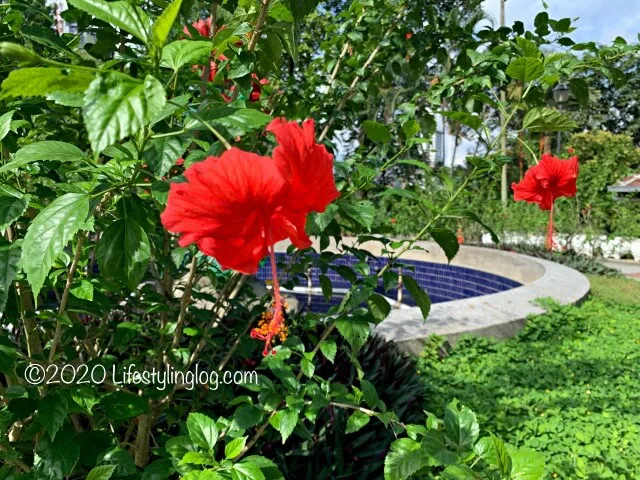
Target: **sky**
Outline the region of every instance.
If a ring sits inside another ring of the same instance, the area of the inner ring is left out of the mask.
[[[600,44],[610,44],[618,35],[624,38],[630,43],[637,43],[640,30],[640,0],[545,0],[548,7],[547,11],[551,19],[571,18],[573,26],[578,28],[569,35],[575,42],[595,41]],[[535,16],[545,9],[542,0],[507,0],[505,6],[506,25],[511,26],[513,22],[518,20],[522,21],[527,29],[532,29]],[[457,164],[464,164],[466,155],[475,145],[463,140],[455,150],[455,159],[452,158],[454,138],[447,134],[445,138],[445,165],[451,165],[452,160]],[[496,26],[499,22],[500,0],[483,0],[483,9],[494,18]]]
[[[549,16],[553,19],[569,18],[576,19],[577,30],[570,35],[576,42],[593,40],[599,43],[611,43],[617,36],[621,36],[630,42],[637,42],[640,29],[640,0],[546,0]],[[536,14],[544,9],[542,0],[506,0],[506,23],[509,27],[514,21],[519,20],[523,21],[527,27],[531,28]],[[500,0],[484,0],[483,7],[499,22],[499,10]]]

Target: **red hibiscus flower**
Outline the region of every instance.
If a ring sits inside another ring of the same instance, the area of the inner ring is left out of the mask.
[[[553,209],[554,201],[560,197],[573,197],[576,193],[576,183],[578,175],[578,158],[574,156],[567,160],[562,160],[549,154],[543,154],[539,163],[528,170],[521,182],[512,184],[515,201],[524,201],[538,204],[541,210],[550,210],[550,218],[545,246],[550,250],[554,247],[553,235],[554,231],[553,222]]]
[[[406,40],[410,40],[412,38],[413,34],[413,32],[407,32],[405,35]]]
[[[207,19],[201,19],[191,24],[198,32],[201,36],[205,37],[209,37],[211,33],[212,17],[208,17]],[[191,37],[191,34],[187,26],[183,27],[183,32]]]
[[[265,157],[233,148],[218,157],[210,157],[187,168],[184,173],[187,183],[171,183],[166,210],[160,216],[165,229],[180,234],[179,245],[184,246],[195,243],[202,253],[215,257],[222,267],[250,274],[256,274],[260,260],[269,254],[272,268],[274,301],[270,317],[259,328],[252,330],[251,336],[265,341],[265,355],[270,350],[273,337],[286,335],[273,244],[288,237],[297,248],[308,248],[311,242],[305,231],[306,217],[312,211],[322,212],[339,195],[333,179],[333,157],[324,146],[316,143],[313,120],[307,120],[302,125],[277,118],[269,124],[266,131],[273,132],[279,145],[273,150],[273,158]]]

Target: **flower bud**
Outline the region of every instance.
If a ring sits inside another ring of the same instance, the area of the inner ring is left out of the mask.
[[[18,44],[9,42],[0,42],[0,55],[5,56],[9,58],[17,61],[23,64],[35,64],[39,62],[39,56],[34,52]]]

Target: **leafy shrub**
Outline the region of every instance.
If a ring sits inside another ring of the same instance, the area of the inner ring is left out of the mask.
[[[638,339],[640,335],[640,311],[634,297],[640,296],[640,284],[632,281],[598,277],[600,283],[628,282],[627,287],[635,294],[629,296],[629,303],[622,298],[603,299],[597,296],[579,307],[548,305],[549,313],[530,318],[523,331],[515,338],[501,342],[477,338],[463,339],[443,357],[430,348],[420,362],[420,368],[427,387],[429,409],[436,411],[444,407],[450,397],[455,397],[476,411],[480,422],[488,429],[514,445],[532,448],[545,455],[547,475],[552,478],[638,478],[640,474],[640,429],[637,420],[639,362],[638,357]]]
[[[345,433],[358,418],[351,418],[351,412],[333,408],[317,416],[313,424],[307,426],[310,435],[309,439],[295,444],[293,450],[275,443],[269,447],[283,465],[282,470],[288,478],[305,479],[351,478],[356,479],[381,478],[383,474],[384,458],[397,433],[380,422],[369,422],[355,434]],[[363,347],[356,357],[362,372],[352,365],[347,351],[338,344],[338,353],[333,364],[325,360],[316,367],[316,373],[326,379],[346,385],[355,384],[360,374],[369,381],[363,383],[362,390],[365,400],[369,406],[378,404],[375,397],[385,405],[385,410],[396,414],[399,421],[407,424],[420,422],[424,416],[423,407],[425,399],[423,382],[416,372],[416,360],[401,351],[395,343],[386,341],[378,336],[373,336]]]
[[[538,16],[535,35],[519,22],[512,27],[475,29],[478,0],[468,0],[472,13],[455,2],[334,2],[265,0],[234,2],[71,0],[63,16],[76,33],[64,33],[43,1],[3,3],[0,21],[0,142],[0,309],[2,313],[0,335],[0,477],[14,480],[113,479],[142,480],[279,480],[290,459],[277,458],[274,445],[283,444],[282,456],[332,429],[337,438],[344,434],[330,423],[337,410],[348,432],[344,466],[332,455],[338,471],[350,474],[349,460],[371,453],[358,434],[362,428],[377,439],[371,467],[379,468],[385,440],[375,421],[399,434],[409,427],[399,417],[414,412],[367,376],[377,372],[357,356],[376,325],[390,313],[390,304],[375,291],[381,282],[390,289],[399,285],[393,262],[428,234],[443,245],[451,258],[458,252],[454,231],[446,229],[457,218],[480,220],[465,202],[466,187],[499,170],[499,132],[484,128],[480,115],[489,107],[503,109],[513,121],[502,128],[561,130],[571,125],[569,118],[545,105],[554,79],[567,82],[588,69],[572,52],[545,54],[554,44],[570,42],[571,23]],[[475,168],[453,178],[438,171],[439,195],[434,200],[398,190],[379,180],[389,173],[410,168],[429,178],[435,175],[424,162],[425,141],[435,132],[435,119],[427,105],[447,106],[446,115],[487,137],[487,151],[472,160]],[[389,262],[374,271],[359,246],[377,232],[375,198],[407,196],[422,210],[420,233],[403,246],[379,236]],[[288,272],[302,275],[315,268],[324,274],[322,288],[331,297],[330,270],[348,284],[341,301],[326,314],[292,314],[284,321],[276,279]],[[445,447],[446,463],[473,462],[472,443],[451,433],[475,425],[470,412],[461,410],[442,426],[431,423],[425,437],[455,443]],[[273,295],[260,296],[251,272],[268,252],[275,265],[274,241],[290,237],[299,248],[307,245],[305,228],[319,240],[315,250],[290,247],[294,260],[272,272]],[[412,469],[384,474],[392,480],[443,466],[438,449],[421,452],[411,445]],[[635,47],[617,42],[611,47],[574,46],[594,52],[589,66],[608,72],[609,58],[634,52]],[[496,450],[498,463],[476,452],[476,469],[491,469],[490,477],[509,477],[507,455]],[[182,382],[197,370],[208,375],[256,373],[236,383]],[[430,308],[429,297],[405,271],[404,282],[426,319]],[[398,359],[410,382],[394,389],[417,401],[406,361]],[[337,144],[343,134],[357,139],[338,162],[328,153],[344,154]],[[489,92],[513,90],[507,101],[496,104]],[[391,461],[403,465],[402,443],[395,445]],[[363,260],[351,268],[341,261],[345,253]],[[268,125],[289,130],[274,141]],[[343,231],[358,237],[358,243],[342,242]],[[327,251],[331,240],[342,250],[338,254]],[[342,368],[334,372],[338,343]],[[517,117],[525,109],[533,124]],[[239,270],[222,272],[220,262]]]
[[[559,232],[567,234],[585,233],[594,235],[605,234],[613,236],[640,237],[640,204],[624,197],[616,198],[606,189],[628,175],[640,170],[640,149],[633,145],[631,138],[625,135],[617,135],[602,131],[574,134],[567,145],[580,160],[580,174],[578,180],[578,194],[576,198],[562,198],[556,201],[554,208],[554,223]],[[544,235],[548,224],[548,213],[523,202],[515,202],[510,198],[506,209],[502,207],[500,196],[500,174],[496,173],[472,181],[462,197],[471,210],[481,212],[484,222],[498,233],[513,232],[537,235]],[[420,219],[424,214],[415,203],[404,197],[397,200],[382,199],[378,214],[380,225],[388,227],[392,233],[399,236],[415,234],[420,228]],[[467,241],[479,241],[485,229],[480,225],[463,218],[449,221],[448,226],[453,229],[461,228]],[[438,200],[447,195],[444,189],[438,182],[425,182],[407,188],[417,191],[426,191],[430,197]],[[464,168],[455,170],[455,176],[464,176]],[[563,158],[573,155],[564,150]],[[511,176],[516,172],[512,167]]]

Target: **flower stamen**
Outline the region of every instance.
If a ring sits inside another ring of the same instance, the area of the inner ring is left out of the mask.
[[[263,356],[267,356],[270,352],[275,355],[276,351],[272,347],[272,342],[275,337],[279,338],[282,343],[286,340],[288,333],[288,329],[284,322],[284,309],[287,304],[283,304],[278,280],[274,246],[270,245],[269,250],[272,278],[272,289],[274,300],[270,309],[262,313],[257,327],[251,330],[250,337],[261,340],[265,342],[265,347],[263,351]]]

